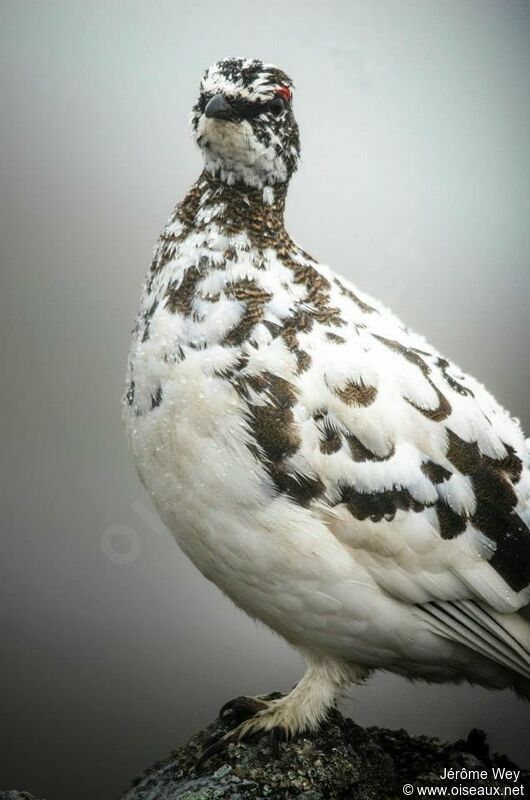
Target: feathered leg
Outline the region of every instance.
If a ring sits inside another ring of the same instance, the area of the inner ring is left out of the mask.
[[[240,697],[224,705],[219,715],[224,718],[230,716],[234,717],[235,727],[203,752],[201,762],[224,749],[228,744],[239,741],[254,734],[268,732],[276,742],[305,731],[315,730],[325,718],[329,709],[334,705],[340,694],[349,684],[362,681],[368,676],[368,670],[360,666],[345,664],[318,656],[305,654],[308,665],[307,671],[295,687],[286,695],[278,697]]]

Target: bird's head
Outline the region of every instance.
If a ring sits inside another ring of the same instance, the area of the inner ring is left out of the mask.
[[[241,182],[254,187],[263,187],[288,182],[297,165],[300,152],[299,132],[292,108],[292,81],[284,72],[273,66],[254,59],[234,58],[219,61],[207,70],[201,82],[199,98],[193,109],[191,122],[196,140],[203,153],[207,170],[229,184]]]

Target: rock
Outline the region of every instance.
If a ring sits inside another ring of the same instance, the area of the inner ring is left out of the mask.
[[[472,731],[467,739],[450,744],[426,736],[412,737],[403,730],[393,731],[377,728],[363,729],[334,710],[319,731],[280,744],[278,754],[267,736],[261,736],[237,745],[231,744],[226,751],[197,766],[205,741],[223,734],[230,728],[227,722],[218,720],[194,736],[186,745],[175,751],[166,760],[157,763],[136,779],[120,800],[291,800],[393,800],[404,797],[403,785],[420,786],[454,785],[481,786],[514,786],[514,780],[495,781],[492,768],[519,769],[504,756],[490,755],[485,735],[479,731]],[[467,780],[458,777],[453,781],[443,781],[440,777],[446,769],[487,772],[487,778]],[[516,784],[530,789],[530,775],[522,772]],[[515,793],[523,797],[524,789]]]
[[[0,790],[0,800],[38,800],[34,796],[27,792],[15,790]]]
[[[205,742],[226,733],[230,727],[228,721],[216,720],[166,759],[153,765],[136,779],[120,800],[311,800],[401,800],[405,797],[419,797],[415,787],[447,787],[447,797],[468,795],[527,796],[530,790],[530,773],[522,770],[516,780],[507,777],[496,780],[493,770],[502,769],[519,772],[519,768],[506,757],[490,754],[484,733],[472,730],[466,740],[448,743],[426,736],[412,737],[404,730],[388,730],[375,727],[364,729],[334,710],[317,732],[280,743],[278,753],[268,736],[262,736],[234,745],[202,764],[198,764]],[[27,793],[0,790],[0,800],[37,800]],[[474,792],[450,793],[451,786],[475,788]],[[441,776],[448,770],[460,773],[451,780],[442,780]],[[474,773],[483,771],[485,776],[476,779]],[[500,787],[497,792],[486,787]],[[505,787],[513,790],[505,794]]]

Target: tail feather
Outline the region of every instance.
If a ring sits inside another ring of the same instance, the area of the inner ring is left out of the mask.
[[[530,627],[520,616],[521,626],[514,625],[512,620],[517,614],[504,615],[494,612],[473,600],[464,601],[436,601],[421,606],[421,611],[432,630],[442,637],[463,645],[516,674],[524,679],[514,681],[514,687],[522,694],[528,696],[530,676]]]

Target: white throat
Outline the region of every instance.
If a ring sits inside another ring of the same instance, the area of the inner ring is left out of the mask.
[[[203,117],[198,124],[197,138],[204,155],[205,169],[230,185],[240,181],[252,187],[261,188],[283,182],[287,179],[287,168],[284,160],[276,151],[273,145],[278,144],[273,133],[271,144],[265,146],[257,139],[248,121],[235,123]]]

